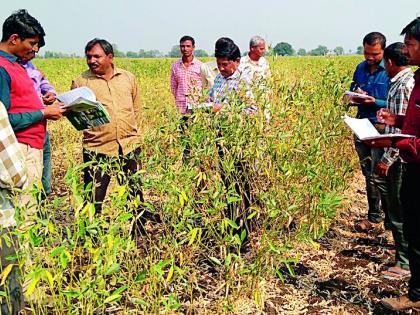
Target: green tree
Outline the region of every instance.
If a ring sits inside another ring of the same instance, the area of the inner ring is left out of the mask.
[[[168,55],[170,57],[174,58],[181,57],[181,53],[179,47],[179,45],[174,45]]]
[[[275,55],[286,56],[290,56],[294,55],[295,52],[292,46],[288,43],[284,42],[279,42],[273,49],[273,51]]]
[[[327,47],[322,45],[319,45],[318,47],[312,50],[311,50],[309,54],[315,56],[325,56],[328,52],[329,51]]]
[[[194,52],[194,56],[199,57],[207,57],[209,56],[207,52],[204,50],[200,49],[196,49]]]
[[[130,51],[129,50],[126,54],[127,57],[130,58],[137,58],[139,57],[138,53]]]
[[[356,50],[356,54],[361,55],[365,52],[364,51],[363,46],[358,46]]]
[[[114,53],[114,56],[117,57],[126,57],[125,53],[121,51],[118,50],[118,47],[115,43],[113,44],[112,45]]]
[[[302,56],[306,56],[307,54],[306,50],[302,48],[301,48],[297,51],[297,55]]]
[[[343,55],[344,53],[344,48],[342,46],[338,46],[334,49],[334,53],[337,55]]]

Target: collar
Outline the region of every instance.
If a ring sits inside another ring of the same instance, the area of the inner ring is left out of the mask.
[[[235,80],[240,78],[241,76],[241,70],[240,72],[239,68],[229,77],[225,78],[222,76],[224,79],[225,80]]]
[[[404,69],[397,73],[394,77],[390,79],[390,82],[393,83],[397,81],[402,77],[408,73],[412,72],[411,68],[407,67],[409,68]]]
[[[191,65],[195,64],[197,60],[194,55],[193,57],[193,61],[192,59]],[[183,65],[182,57],[181,57],[178,62],[182,65]]]
[[[378,69],[374,72],[377,72],[381,67],[383,71],[384,69],[385,71],[384,60],[382,59],[378,66]],[[368,72],[368,68],[369,66],[366,60],[364,61],[365,63],[365,68]]]
[[[14,55],[9,54],[1,50],[0,51],[0,56],[1,56],[5,58],[12,63],[18,62],[17,61],[18,59],[19,58]]]

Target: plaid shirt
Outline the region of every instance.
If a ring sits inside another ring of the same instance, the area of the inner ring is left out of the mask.
[[[201,75],[201,67],[202,63],[199,59],[194,58],[192,62],[188,68],[185,67],[181,59],[174,62],[171,67],[171,73],[170,84],[172,93],[175,98],[176,104],[181,114],[188,114],[187,103],[192,103],[190,104],[196,103],[196,99],[201,95],[202,86]]]
[[[16,138],[9,121],[7,112],[3,104],[0,101],[0,227],[5,228],[16,224],[14,217],[14,208],[9,199],[9,191],[16,187],[19,188],[25,184],[27,178],[26,173],[25,161]]]
[[[405,115],[407,108],[411,92],[414,86],[414,73],[410,68],[406,68],[393,77],[390,81],[390,87],[387,98],[387,107],[392,114],[399,115]],[[390,166],[398,159],[399,155],[398,149],[394,148],[388,148],[382,157],[381,162],[385,163],[388,166]],[[386,125],[385,129],[385,133],[388,134],[401,133],[401,130],[393,126]]]
[[[230,77],[226,78],[219,74],[216,76],[213,87],[210,89],[209,94],[211,101],[216,104],[229,104],[232,97],[236,97],[240,98],[243,103],[247,104],[254,103],[254,97],[251,88],[251,80],[247,72],[243,72],[238,68]],[[252,105],[245,108],[242,110],[246,113],[251,113],[257,110],[256,106]]]

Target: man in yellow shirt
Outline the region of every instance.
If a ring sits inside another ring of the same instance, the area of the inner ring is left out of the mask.
[[[102,210],[102,205],[111,177],[110,171],[121,170],[124,176],[118,176],[119,184],[126,184],[131,198],[137,198],[138,204],[143,203],[143,197],[139,172],[141,168],[139,161],[140,151],[140,139],[138,123],[140,116],[140,104],[139,87],[136,77],[129,72],[114,66],[113,59],[114,55],[112,45],[106,40],[95,38],[86,44],[85,53],[89,70],[84,72],[72,82],[72,88],[85,86],[91,89],[110,115],[110,123],[83,131],[83,163],[94,162],[84,168],[84,181],[86,190],[93,181],[92,192],[92,197],[97,214]],[[141,228],[137,219],[132,233],[138,232]],[[103,162],[112,167],[104,169],[99,165]]]

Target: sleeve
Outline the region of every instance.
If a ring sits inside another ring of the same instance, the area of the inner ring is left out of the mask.
[[[353,74],[353,78],[350,86],[350,91],[355,91],[359,86],[359,85],[356,80],[358,71],[358,67],[357,67]]]
[[[207,73],[207,66],[203,63],[200,68],[200,72],[202,84],[202,88],[205,89],[207,89],[209,86],[209,82],[207,78],[208,74]]]
[[[171,72],[170,83],[171,91],[174,97],[176,97],[176,93],[178,86],[177,78],[175,74],[175,62],[171,67]]]
[[[42,78],[40,84],[41,94],[44,95],[50,92],[56,95],[58,95],[57,94],[54,88],[47,78],[42,73]]]
[[[386,108],[386,99],[383,99],[375,98],[375,103],[376,107],[381,108]]]
[[[7,112],[4,106],[0,102],[0,125],[2,132],[0,136],[0,188],[11,189],[15,187],[20,188],[26,183],[27,176],[24,158],[14,133],[9,122]]]
[[[9,114],[9,120],[12,127],[15,132],[22,130],[42,120],[43,118],[43,114],[41,110],[37,110],[39,111],[36,111],[20,113]]]
[[[4,105],[7,111],[10,107],[11,102],[10,99],[10,91],[11,81],[10,77],[4,68],[0,67],[0,100]]]
[[[391,147],[390,146],[384,153],[380,161],[389,167],[398,159],[399,155],[399,150],[395,148]]]
[[[136,118],[136,122],[139,123],[140,119],[141,105],[140,94],[140,90],[138,82],[136,77],[134,75],[132,96],[133,100],[133,105],[134,113]]]
[[[399,150],[405,152],[414,157],[417,157],[420,147],[420,139],[416,137],[415,138],[405,139],[398,141],[396,145]]]

